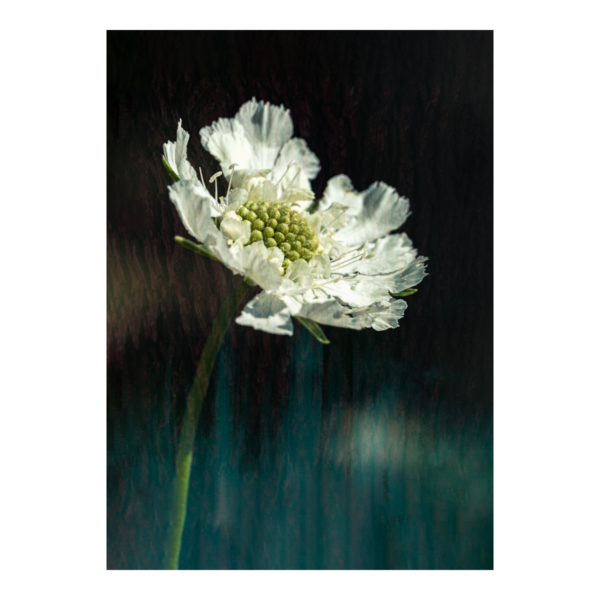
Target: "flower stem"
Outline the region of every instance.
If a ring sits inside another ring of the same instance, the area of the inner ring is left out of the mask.
[[[223,339],[238,306],[250,288],[242,279],[236,286],[227,298],[218,315],[205,345],[188,399],[180,438],[176,462],[176,471],[171,500],[169,530],[164,568],[174,570],[178,569],[182,537],[185,521],[195,433],[213,367]]]

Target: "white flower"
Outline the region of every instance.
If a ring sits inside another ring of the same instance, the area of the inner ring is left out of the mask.
[[[169,187],[169,194],[187,230],[211,254],[234,272],[254,281],[263,291],[247,304],[235,322],[272,333],[293,335],[292,317],[302,317],[321,324],[358,329],[370,327],[379,331],[397,327],[406,307],[406,301],[393,296],[411,288],[424,279],[426,258],[418,256],[406,234],[391,234],[404,223],[409,214],[409,202],[388,185],[378,182],[359,194],[344,174],[331,178],[314,213],[306,212],[315,204],[310,182],[320,171],[319,161],[302,139],[292,138],[293,126],[288,110],[253,100],[242,106],[234,119],[221,119],[200,131],[202,144],[221,164],[222,171],[214,175],[206,186],[201,170],[199,179],[187,158],[188,135],[179,124],[176,142],[164,144],[164,159],[176,182]],[[219,194],[218,177],[225,173],[223,194]],[[216,193],[208,191],[212,183]]]

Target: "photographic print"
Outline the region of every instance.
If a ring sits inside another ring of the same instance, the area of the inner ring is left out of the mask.
[[[254,570],[493,570],[493,33],[489,31],[107,31],[107,569]]]

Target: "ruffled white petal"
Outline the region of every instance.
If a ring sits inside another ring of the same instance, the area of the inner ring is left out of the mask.
[[[191,180],[180,180],[169,187],[169,196],[175,206],[183,224],[188,232],[199,241],[203,242],[205,226],[207,222],[212,222],[213,210],[214,200],[204,187],[200,185],[195,185]]]
[[[190,234],[206,246],[209,251],[236,273],[243,274],[237,259],[230,251],[225,237],[217,228],[213,219],[214,215],[211,203],[212,198],[203,186],[199,186],[188,180],[180,180],[169,187],[169,197],[173,202],[185,227]]]
[[[355,272],[368,275],[380,275],[398,271],[404,269],[417,258],[417,251],[413,248],[410,240],[406,234],[393,234],[379,239],[375,242],[367,243],[362,252],[355,252],[354,255],[359,256],[364,253],[364,258],[357,262],[349,262],[345,257],[337,261],[341,265],[337,268],[335,262],[332,266],[332,273],[337,274],[351,274]]]
[[[195,183],[198,183],[198,178],[193,168],[187,159],[187,146],[190,135],[181,127],[182,121],[180,118],[178,125],[176,143],[168,142],[163,145],[163,151],[165,159],[171,168],[180,179],[191,180]]]
[[[281,182],[282,188],[285,189],[289,187],[312,190],[310,182],[315,179],[320,170],[320,163],[318,158],[308,147],[304,139],[294,138],[285,143],[276,161],[270,176],[271,181],[278,182],[282,177],[286,171],[290,162],[295,159],[296,164],[290,168]]]
[[[221,170],[229,177],[230,171],[229,166],[234,163],[238,164],[239,169],[246,169],[251,167],[251,158],[253,154],[253,150],[250,142],[242,125],[237,120],[221,118],[210,126],[205,127],[200,130],[201,142],[204,148],[209,152],[220,162]]]
[[[235,168],[233,176],[232,185],[233,188],[240,188],[245,187],[247,183],[251,180],[255,178],[263,179],[271,172],[270,169],[239,169]],[[229,173],[225,176],[229,179]]]
[[[405,268],[394,273],[378,276],[368,277],[370,276],[362,276],[364,281],[377,281],[383,283],[390,292],[398,293],[419,284],[427,274],[425,273],[427,257],[418,257]]]
[[[319,288],[329,295],[338,298],[344,303],[352,307],[363,307],[368,306],[377,302],[384,302],[390,298],[387,282],[379,278],[360,276],[359,277],[339,279],[324,285]]]
[[[361,315],[357,317],[352,316],[349,309],[341,305],[335,300],[328,300],[324,301],[317,301],[303,305],[298,315],[312,320],[320,324],[353,329],[363,329],[372,325],[372,318],[367,315]]]
[[[278,107],[262,101],[258,102],[254,99],[242,105],[234,120],[243,127],[251,148],[252,153],[247,166],[236,160],[242,168],[265,169],[272,169],[279,153],[286,142],[291,138],[293,131],[293,124],[289,112],[283,106]]]
[[[382,331],[399,327],[398,321],[403,317],[407,304],[406,302],[400,299],[387,301],[388,303],[377,304],[369,308],[368,314],[373,320],[371,327],[377,331]]]
[[[274,291],[278,289],[283,279],[279,271],[279,267],[277,263],[270,260],[274,258],[274,253],[269,253],[265,247],[263,242],[259,241],[243,248],[238,252],[237,256],[240,266],[246,275],[265,290],[270,291]]]
[[[282,335],[293,335],[293,326],[288,307],[282,300],[273,294],[269,294],[263,291],[249,302],[244,308],[240,316],[236,319],[236,323],[252,327],[257,330],[261,330],[270,333]]]
[[[250,239],[251,230],[249,224],[243,222],[239,219],[231,218],[224,218],[220,225],[220,230],[227,240],[231,240],[233,242],[238,242],[242,245],[246,244]]]
[[[400,197],[395,189],[381,182],[377,182],[361,193],[357,193],[352,186],[348,177],[343,175],[332,178],[328,183],[322,203],[319,207],[319,212],[337,202],[352,207],[346,212],[348,224],[335,232],[334,238],[350,247],[357,246],[365,242],[374,241],[401,226],[409,215],[409,201],[404,197]]]
[[[314,280],[309,264],[303,260],[297,260],[289,267],[286,276],[298,286],[305,288],[307,288],[311,286]]]

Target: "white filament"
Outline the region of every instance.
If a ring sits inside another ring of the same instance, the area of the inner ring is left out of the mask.
[[[213,182],[214,180],[215,184],[215,198],[219,203],[218,193],[217,182],[217,178],[222,175],[222,174],[221,170],[212,176],[209,181],[209,184]]]
[[[288,172],[292,166],[296,164],[296,160],[292,160],[288,165],[287,169],[275,185],[276,186],[277,186],[281,183]]]
[[[298,170],[293,178],[290,182],[286,187],[284,190],[282,187],[282,191],[285,191],[289,189],[292,185],[302,170],[302,166],[298,166]]]
[[[229,183],[226,198],[226,203],[228,206],[229,202],[229,195],[232,183],[234,172],[236,166],[240,166],[236,163],[233,163],[233,164],[229,166],[230,170],[231,170]]]

